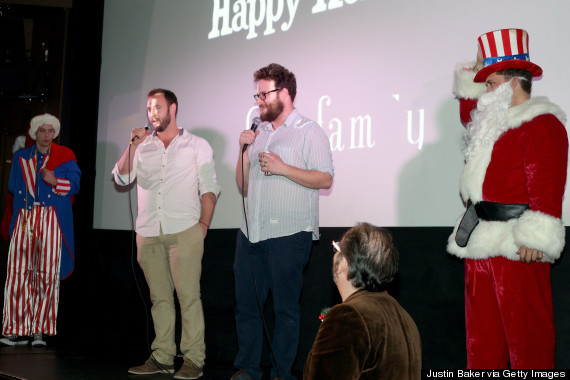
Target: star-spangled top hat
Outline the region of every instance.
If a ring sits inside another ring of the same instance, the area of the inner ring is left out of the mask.
[[[477,72],[474,82],[485,82],[487,77],[493,73],[502,70],[515,68],[529,71],[534,78],[542,75],[542,69],[534,63],[530,62],[529,51],[529,39],[528,34],[525,30],[512,28],[493,31],[481,35],[478,39],[478,43],[482,53],[483,61],[483,68]]]

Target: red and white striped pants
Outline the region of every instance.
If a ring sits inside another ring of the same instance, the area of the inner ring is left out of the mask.
[[[8,262],[8,271],[4,295],[3,322],[2,331],[4,335],[9,334],[27,336],[37,333],[56,335],[56,321],[59,298],[59,277],[62,242],[62,235],[54,207],[43,207],[35,204],[31,210],[21,209],[18,215],[10,243]]]

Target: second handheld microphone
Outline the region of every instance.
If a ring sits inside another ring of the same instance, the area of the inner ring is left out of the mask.
[[[261,122],[261,119],[258,117],[256,117],[252,120],[251,131],[255,132]],[[242,155],[246,150],[249,144],[244,144],[242,151]]]
[[[145,126],[145,130],[148,131],[152,128],[152,125],[149,121]],[[130,141],[131,145],[136,139],[139,139],[139,136],[134,136]]]

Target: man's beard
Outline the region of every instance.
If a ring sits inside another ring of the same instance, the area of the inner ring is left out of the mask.
[[[272,122],[278,118],[284,110],[284,106],[283,102],[278,99],[274,102],[270,103],[266,103],[266,106],[265,113],[261,113],[260,116],[261,121],[268,122]]]
[[[171,122],[171,118],[169,114],[162,118],[157,118],[155,119],[159,121],[158,126],[155,127],[155,131],[159,132],[163,132],[168,126]]]
[[[465,156],[466,162],[478,150],[480,146],[486,146],[495,142],[508,128],[508,112],[512,102],[513,90],[509,80],[497,87],[494,91],[483,94],[478,100],[477,105],[477,109],[473,111],[471,115],[472,121],[468,124],[462,140],[462,146]]]

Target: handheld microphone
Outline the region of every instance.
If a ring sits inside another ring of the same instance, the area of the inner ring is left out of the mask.
[[[148,131],[150,130],[152,126],[151,123],[147,122],[147,124],[145,126],[145,130]],[[130,144],[132,144],[136,139],[140,139],[139,138],[138,134],[137,136],[135,136],[130,140]]]
[[[255,117],[252,122],[251,128],[251,131],[255,132],[261,122],[261,120],[259,117]],[[242,151],[242,155],[246,150],[249,144],[244,144]]]

